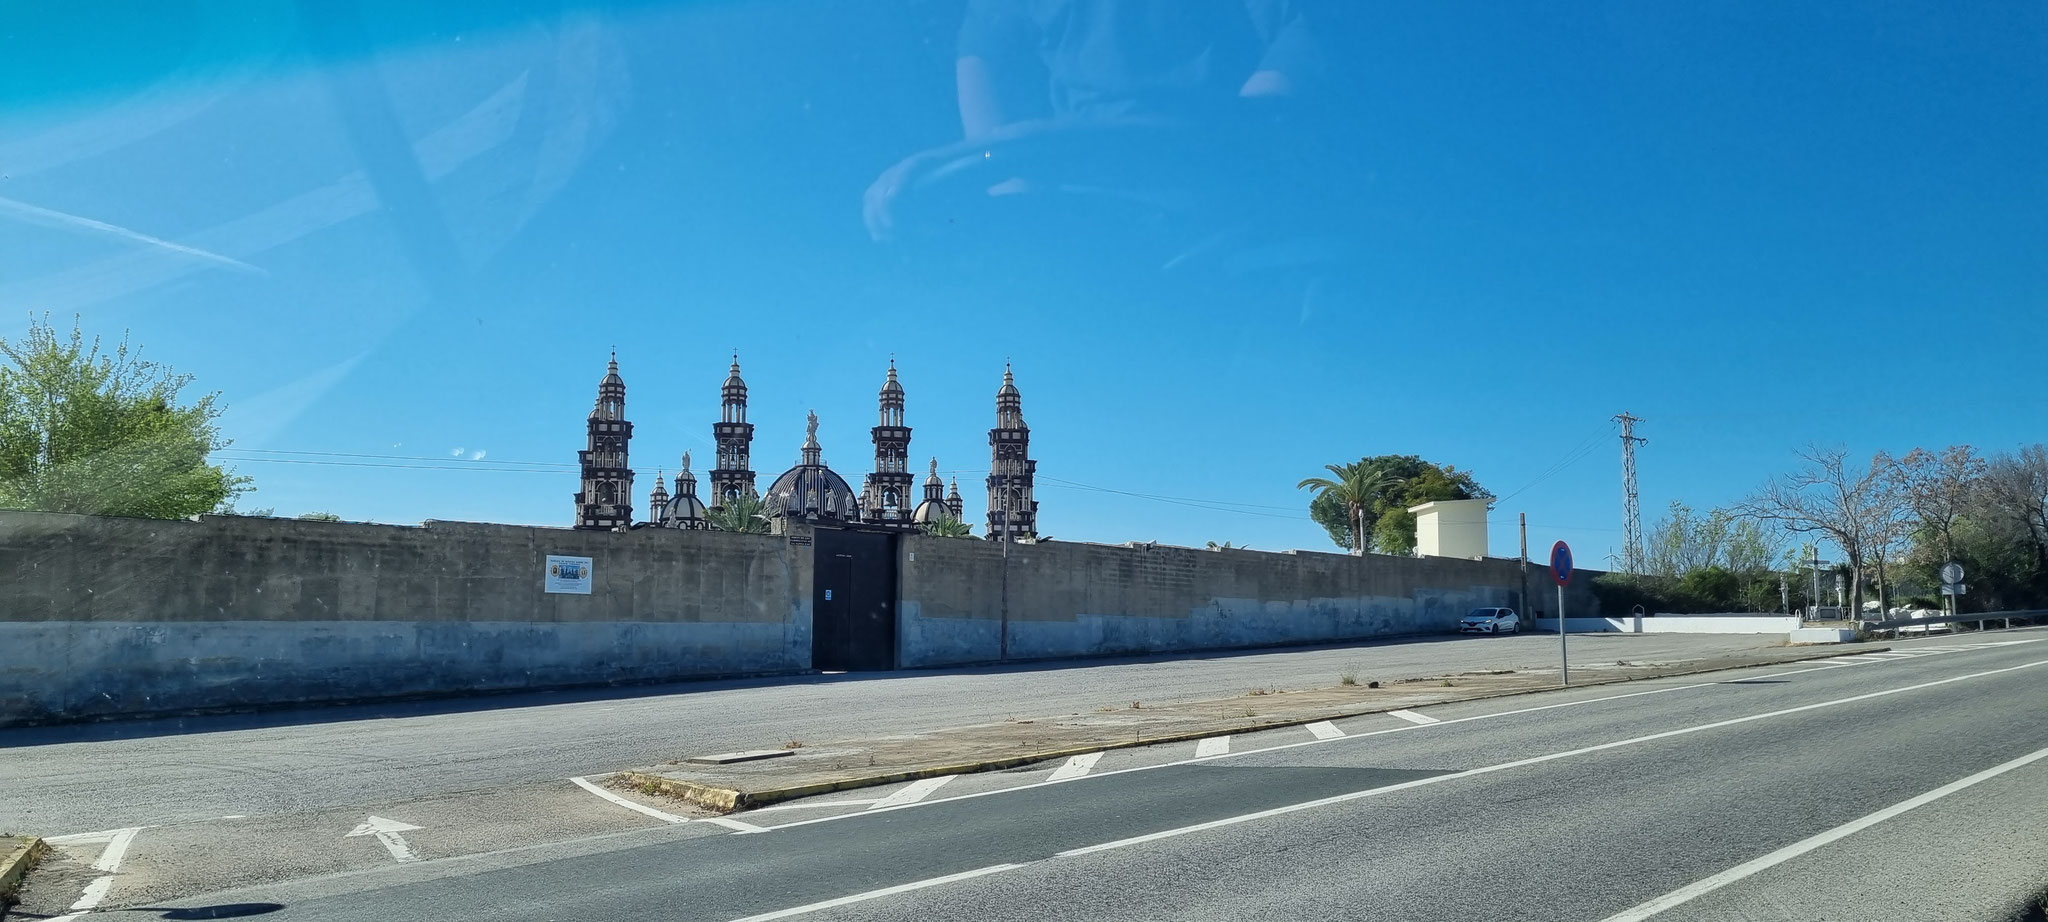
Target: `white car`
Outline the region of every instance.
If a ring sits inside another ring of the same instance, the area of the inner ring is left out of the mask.
[[[1518,614],[1512,608],[1481,608],[1473,610],[1460,620],[1460,633],[1506,633],[1511,634],[1519,632],[1520,622]]]

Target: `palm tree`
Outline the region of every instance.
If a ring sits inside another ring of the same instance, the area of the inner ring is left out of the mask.
[[[741,493],[735,497],[709,509],[705,517],[708,525],[715,530],[745,533],[764,534],[769,533],[769,518],[764,514],[765,505],[759,498],[749,493]]]
[[[924,525],[923,530],[925,534],[936,537],[959,538],[972,538],[972,526],[949,516],[940,518]]]
[[[1324,466],[1336,477],[1332,478],[1317,477],[1304,479],[1297,485],[1297,489],[1307,489],[1316,494],[1329,493],[1345,506],[1352,528],[1353,550],[1356,555],[1363,556],[1365,552],[1366,532],[1364,525],[1365,512],[1378,498],[1381,491],[1400,482],[1399,477],[1383,473],[1376,467],[1359,462],[1349,464]]]

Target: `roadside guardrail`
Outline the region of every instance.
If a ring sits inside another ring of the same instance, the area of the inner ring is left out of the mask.
[[[2048,617],[2048,610],[2023,610],[2013,611],[1970,613],[1917,618],[1857,622],[1857,628],[1868,636],[1887,632],[1896,639],[1900,628],[1928,625],[1947,624],[1976,624],[1978,630],[1986,630],[1989,622],[2001,622],[2001,629],[2010,629],[2015,621],[2022,621],[2023,625],[2040,624]]]

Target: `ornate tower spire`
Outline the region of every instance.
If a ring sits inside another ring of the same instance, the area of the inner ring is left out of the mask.
[[[923,487],[924,491],[923,500],[943,503],[945,499],[945,485],[939,476],[937,459],[933,456],[930,460],[928,477],[925,479]]]
[[[627,527],[632,521],[632,485],[634,477],[628,465],[628,447],[633,425],[625,419],[625,388],[614,352],[599,387],[596,402],[587,420],[587,448],[578,453],[583,487],[575,496],[577,515],[575,528],[589,530],[609,530]]]
[[[911,429],[905,425],[905,396],[892,358],[879,397],[879,424],[871,430],[875,451],[874,471],[866,478],[863,491],[864,519],[869,522],[902,524],[910,522],[912,507],[909,498],[914,479],[907,469],[908,448],[911,438]]]
[[[665,513],[663,523],[666,527],[695,530],[707,528],[708,524],[704,517],[705,507],[697,495],[698,482],[691,468],[691,454],[686,450],[682,456],[681,470],[675,479],[675,494]]]
[[[649,496],[648,522],[658,527],[665,524],[670,496],[664,483],[665,473],[658,469],[656,482]]]
[[[722,505],[730,498],[741,496],[755,496],[755,474],[750,465],[750,448],[754,427],[746,420],[747,400],[747,387],[741,376],[740,366],[735,352],[728,376],[722,387],[722,408],[720,420],[713,425],[714,437],[717,447],[717,465],[710,473],[713,506]]]
[[[1035,463],[1029,456],[1029,431],[1021,413],[1021,395],[1015,385],[1013,375],[1007,363],[1002,383],[997,395],[996,427],[988,431],[993,458],[988,482],[988,537],[992,540],[1034,539],[1037,507],[1033,494]]]
[[[945,500],[945,504],[952,518],[964,521],[964,503],[958,487],[957,476],[951,480],[949,491]]]

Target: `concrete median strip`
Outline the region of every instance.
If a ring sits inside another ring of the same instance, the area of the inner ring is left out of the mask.
[[[725,813],[834,792],[971,773],[1003,770],[1118,749],[1214,738],[1292,726],[1326,725],[1330,720],[1451,703],[1556,690],[1554,673],[1485,672],[1421,677],[1382,682],[1377,689],[1356,684],[1301,691],[1256,690],[1239,697],[1168,704],[1102,708],[1092,713],[1025,719],[873,739],[855,739],[799,748],[784,758],[719,765],[688,764],[680,759],[658,767],[617,772],[605,782],[618,789],[675,799],[707,811]],[[1788,649],[1781,653],[1672,663],[1661,666],[1623,665],[1575,668],[1573,688],[1840,657],[1848,651]]]
[[[0,838],[0,908],[8,905],[25,875],[49,848],[42,839],[34,836],[9,836]]]

